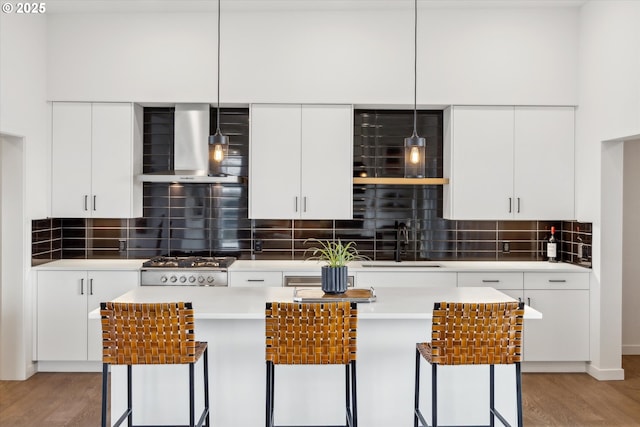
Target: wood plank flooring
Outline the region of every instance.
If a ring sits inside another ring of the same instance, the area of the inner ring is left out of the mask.
[[[546,426],[571,426],[588,427],[592,426],[625,427],[640,426],[640,356],[623,356],[623,363],[626,379],[622,381],[598,381],[586,374],[545,374],[531,373],[523,375],[523,400],[525,425],[529,427]],[[38,373],[26,381],[0,381],[0,426],[5,427],[94,427],[100,425],[101,373]]]

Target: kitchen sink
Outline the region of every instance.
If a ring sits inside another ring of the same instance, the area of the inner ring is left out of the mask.
[[[387,262],[383,263],[375,262],[368,263],[362,263],[361,266],[371,268],[438,268],[442,265],[432,263],[422,262]]]

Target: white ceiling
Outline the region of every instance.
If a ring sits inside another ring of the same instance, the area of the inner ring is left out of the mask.
[[[171,13],[184,12],[217,11],[217,0],[47,0],[47,13],[94,13],[127,12],[141,13],[148,12],[166,12]],[[294,10],[359,9],[388,9],[407,8],[413,5],[413,0],[221,0],[221,8],[228,10]],[[562,7],[577,8],[583,5],[587,0],[418,0],[419,8],[545,8],[549,7],[554,8]]]

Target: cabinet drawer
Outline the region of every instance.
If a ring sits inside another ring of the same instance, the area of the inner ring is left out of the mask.
[[[589,289],[589,273],[532,273],[524,273],[524,289],[542,289],[540,290],[549,289]]]
[[[229,287],[282,287],[282,273],[278,271],[273,271],[263,272],[258,271],[254,272],[229,272]]]
[[[398,272],[380,271],[376,272],[370,271],[365,272],[358,272],[356,278],[358,287],[455,287],[457,280],[456,273],[452,272]]]
[[[468,273],[458,273],[457,280],[458,287],[478,287],[485,286],[492,287],[496,289],[512,289],[514,290],[523,289],[523,273],[505,272],[470,272]]]

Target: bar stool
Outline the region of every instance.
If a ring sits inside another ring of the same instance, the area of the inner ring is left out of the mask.
[[[486,303],[451,303],[443,302],[434,304],[432,327],[432,339],[430,343],[417,343],[416,348],[414,427],[418,427],[420,421],[424,427],[429,426],[419,408],[420,366],[421,356],[432,366],[432,427],[437,427],[437,365],[467,365],[471,364],[490,365],[490,426],[494,426],[496,416],[506,426],[511,426],[495,406],[494,364],[514,364],[516,375],[517,425],[523,426],[522,407],[521,361],[521,350],[523,330],[524,303],[514,302]]]
[[[347,302],[321,303],[294,303],[272,302],[266,304],[265,319],[266,355],[266,427],[274,427],[274,399],[275,365],[318,364],[345,365],[345,391],[346,427],[357,427],[356,372],[356,348],[357,314],[356,304]]]
[[[133,427],[132,396],[132,365],[167,364],[189,364],[189,427],[210,426],[208,379],[208,348],[206,342],[196,342],[194,330],[194,311],[190,302],[153,303],[127,303],[107,302],[101,304],[101,314],[103,345],[102,408],[102,427],[106,427],[107,398],[108,394],[107,387],[109,365],[127,365],[127,408],[113,426],[118,426],[127,419],[127,426]],[[195,417],[194,365],[203,356],[204,377],[204,408],[196,425]]]

